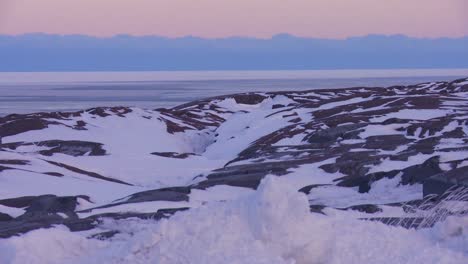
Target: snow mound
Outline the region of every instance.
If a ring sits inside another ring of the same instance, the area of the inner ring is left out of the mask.
[[[121,233],[108,240],[86,239],[82,234],[68,232],[64,227],[58,227],[51,230],[36,230],[22,236],[0,241],[0,253],[3,263],[10,264],[29,263],[33,264],[52,263],[203,263],[273,263],[284,264],[329,263],[333,264],[344,263],[392,263],[445,263],[455,264],[468,262],[468,224],[465,219],[455,219],[439,224],[436,228],[419,231],[387,226],[381,223],[353,220],[310,213],[307,198],[304,194],[298,192],[283,179],[271,176],[264,179],[256,192],[248,196],[233,201],[214,203],[200,208],[178,213],[169,219],[156,222],[149,220],[139,220],[107,221],[100,227],[102,231],[119,230]]]

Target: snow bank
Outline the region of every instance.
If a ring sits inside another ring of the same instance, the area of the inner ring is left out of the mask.
[[[374,263],[426,263],[468,263],[468,224],[466,219],[449,221],[429,230],[418,231],[386,226],[380,223],[361,221],[310,213],[306,196],[296,191],[283,178],[269,177],[262,182],[257,192],[234,201],[213,203],[201,208],[178,213],[169,219],[158,222],[142,220],[108,221],[101,227],[102,231],[117,230],[121,232],[108,241],[83,238],[90,233],[70,233],[61,226],[49,231],[37,230],[22,236],[0,241],[0,256],[5,264],[30,263],[195,263],[284,263],[292,264],[311,263],[351,264]]]

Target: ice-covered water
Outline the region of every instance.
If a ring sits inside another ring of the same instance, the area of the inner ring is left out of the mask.
[[[321,88],[335,88],[361,86],[383,86],[412,84],[429,81],[450,80],[460,77],[468,77],[468,69],[418,70],[403,70],[321,70],[299,71],[203,71],[181,72],[82,72],[78,73],[64,72],[56,73],[52,72],[42,73],[0,73],[0,116],[13,113],[24,113],[42,111],[51,111],[74,110],[98,106],[113,106],[118,105],[150,108],[169,107],[201,98],[225,94],[255,91],[301,90]]]

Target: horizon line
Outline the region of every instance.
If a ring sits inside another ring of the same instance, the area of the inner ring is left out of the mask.
[[[42,74],[53,73],[78,73],[76,74],[85,73],[83,74],[92,73],[179,73],[186,73],[191,72],[204,73],[217,72],[219,73],[224,72],[228,73],[237,72],[245,72],[243,73],[252,72],[293,72],[334,72],[338,71],[347,72],[358,72],[369,71],[380,72],[391,71],[395,72],[414,71],[426,72],[447,71],[464,71],[468,72],[468,67],[426,67],[428,68],[420,67],[415,68],[409,67],[390,67],[386,68],[334,68],[312,69],[245,69],[223,70],[206,70],[202,69],[186,70],[70,70],[34,71],[4,71],[0,70],[0,74],[13,74],[36,73]],[[437,76],[458,76],[456,75],[434,75]]]
[[[310,37],[306,36],[300,36],[289,33],[279,33],[272,35],[269,37],[259,37],[236,35],[221,37],[207,37],[192,35],[186,35],[174,37],[154,34],[144,35],[138,35],[127,33],[122,33],[106,36],[102,36],[89,34],[75,33],[63,34],[59,33],[37,32],[26,32],[28,33],[8,34],[0,33],[0,37],[18,37],[39,35],[46,36],[56,36],[65,37],[74,36],[89,37],[99,39],[109,39],[121,37],[138,38],[149,38],[149,37],[170,39],[174,40],[179,39],[190,39],[188,38],[196,39],[213,40],[236,39],[244,39],[267,40],[272,40],[276,38],[288,37],[292,38],[316,40],[333,40],[342,41],[359,38],[378,37],[394,38],[396,37],[412,39],[429,40],[434,40],[445,39],[456,40],[468,38],[468,35],[453,37],[449,36],[431,37],[424,37],[412,36],[405,34],[388,34],[372,33],[361,35],[350,36],[343,38]]]

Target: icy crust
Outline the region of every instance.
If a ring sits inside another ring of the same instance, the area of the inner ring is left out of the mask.
[[[80,233],[71,233],[63,227],[58,227],[48,230],[37,230],[23,236],[0,241],[0,250],[3,260],[11,264],[28,263],[167,263],[293,263],[302,264],[311,263],[350,264],[373,263],[404,264],[431,263],[464,264],[468,259],[467,241],[468,223],[465,219],[453,218],[428,230],[418,231],[388,226],[375,222],[368,222],[349,219],[342,216],[330,217],[318,214],[310,214],[308,201],[305,195],[300,193],[281,178],[266,177],[255,193],[242,198],[223,203],[214,203],[202,208],[178,213],[169,219],[158,222],[147,220],[108,221],[103,224],[100,231],[117,230],[121,232],[109,240],[87,239]]]
[[[423,263],[458,263],[450,261],[466,260],[466,211],[460,210],[452,220],[424,226],[427,230],[406,230],[364,220],[378,221],[389,224],[405,218],[418,219],[430,210],[423,198],[428,180],[436,179],[431,188],[441,189],[449,183],[468,181],[468,87],[465,80],[383,88],[359,88],[294,92],[254,93],[221,96],[192,102],[170,109],[142,109],[125,107],[97,108],[68,113],[40,113],[0,117],[0,226],[1,256],[9,256],[8,261],[49,263],[39,247],[31,248],[40,237],[65,250],[57,252],[56,260],[83,262],[108,259],[129,263],[153,259],[158,263],[220,263],[300,263],[304,258],[319,263]],[[408,209],[422,204],[427,206],[417,210]],[[266,176],[270,180],[259,185]],[[113,252],[122,253],[113,259]],[[354,243],[358,236],[362,243]],[[387,252],[390,243],[393,252]]]

